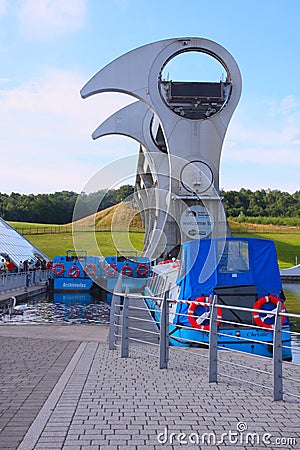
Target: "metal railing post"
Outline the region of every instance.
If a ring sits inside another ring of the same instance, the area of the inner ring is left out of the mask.
[[[211,304],[210,319],[209,345],[209,382],[217,382],[217,308],[215,307],[217,296],[214,296]]]
[[[277,302],[276,312],[274,325],[273,338],[273,397],[274,401],[283,400],[283,389],[282,366],[282,329],[281,331],[282,319],[279,314],[281,310],[281,302]]]
[[[159,365],[160,369],[165,369],[168,367],[169,351],[169,307],[167,298],[168,296],[166,291],[162,302],[160,322],[160,354]]]
[[[117,281],[114,289],[110,311],[110,317],[109,340],[109,350],[116,350],[118,337],[117,336],[120,323],[121,306],[121,297],[114,292],[120,292],[122,285],[122,280],[120,276]]]
[[[120,297],[114,294],[112,298],[112,301],[110,311],[110,317],[109,338],[109,350],[116,350],[117,346],[117,336],[116,336],[119,323],[120,305]]]
[[[126,287],[126,291],[125,291],[123,304],[122,321],[121,345],[121,357],[126,359],[129,355],[129,303],[129,299],[127,295],[128,293],[128,287]]]

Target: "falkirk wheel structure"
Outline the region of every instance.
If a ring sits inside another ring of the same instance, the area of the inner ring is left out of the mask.
[[[242,85],[240,72],[236,62],[227,50],[215,42],[206,39],[193,37],[162,40],[135,49],[123,55],[110,63],[93,76],[81,90],[82,98],[104,92],[119,92],[133,96],[138,100],[117,112],[100,125],[92,135],[94,139],[111,134],[118,134],[131,137],[139,143],[139,154],[136,175],[134,200],[142,214],[145,230],[145,247],[144,254],[152,259],[168,256],[177,257],[182,243],[189,240],[210,237],[225,237],[229,231],[219,192],[219,169],[222,146],[229,123],[240,98]],[[184,52],[201,52],[213,58],[222,65],[226,73],[225,79],[217,82],[198,81],[192,82],[163,80],[162,74],[165,67],[174,58]]]

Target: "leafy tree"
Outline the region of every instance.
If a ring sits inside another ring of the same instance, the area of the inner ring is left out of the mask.
[[[122,185],[116,192],[116,203],[120,203],[120,202],[124,201],[129,198],[130,200],[132,197],[132,195],[134,191],[134,189],[132,185]]]
[[[0,193],[0,215],[4,220],[46,223],[66,224],[72,221],[74,207],[77,202],[80,218],[112,206],[131,197],[134,190],[133,186],[129,185],[125,185],[115,190],[102,190],[88,194],[82,192],[80,196],[72,191],[64,191],[47,194],[32,194],[26,195],[13,192],[9,195],[4,193]],[[300,191],[297,191],[293,194],[276,190],[260,190],[252,191],[244,188],[239,191],[221,191],[225,210],[228,217],[249,217],[266,218],[270,217],[287,218],[287,217],[294,218],[300,217]]]

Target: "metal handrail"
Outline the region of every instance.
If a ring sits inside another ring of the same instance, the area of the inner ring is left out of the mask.
[[[150,344],[159,347],[159,367],[167,369],[169,360],[169,302],[177,302],[192,303],[192,301],[186,300],[175,300],[168,297],[166,292],[163,297],[158,297],[134,293],[129,293],[128,289],[124,292],[114,293],[111,312],[111,328],[121,327],[121,332],[120,336],[121,340],[121,357],[129,357],[129,341],[133,341]],[[214,296],[211,302],[210,321],[210,325],[209,330],[201,330],[209,332],[209,343],[202,343],[208,345],[208,355],[209,375],[208,373],[209,382],[217,382],[220,375],[254,385],[273,390],[273,398],[275,401],[283,399],[283,381],[286,377],[283,374],[282,350],[285,346],[282,343],[282,331],[287,332],[282,325],[282,316],[287,317],[300,318],[300,314],[292,314],[281,311],[281,304],[278,303],[275,310],[266,311],[275,317],[274,324],[272,329],[266,329],[273,332],[273,341],[267,344],[273,346],[273,367],[272,372],[259,369],[223,359],[218,357],[218,335],[225,334],[218,331],[218,324],[220,321],[217,316],[218,308],[259,313],[265,314],[266,310],[225,305],[217,303],[217,296]],[[153,332],[139,328],[129,326],[129,319],[134,319],[146,322],[150,322],[148,319],[136,318],[129,314],[129,310],[149,310],[148,306],[130,306],[130,299],[151,299],[161,301],[160,320],[153,321],[159,325],[159,332]],[[272,386],[267,386],[254,382],[233,376],[218,371],[218,361],[222,363],[229,364],[246,369],[252,370],[262,374],[270,375],[273,374]],[[159,344],[131,337],[129,337],[129,329],[148,332],[146,334],[159,334]],[[118,346],[115,334],[112,334],[113,338],[110,338],[110,349],[116,349]],[[236,339],[241,339],[252,342],[264,343],[255,339],[236,336]],[[246,354],[240,350],[225,348],[227,352]],[[175,325],[186,330],[192,328],[184,325]],[[185,338],[179,338],[185,342],[198,342]],[[300,397],[287,391],[286,393],[295,397]],[[266,328],[253,325],[256,328],[265,330]],[[300,333],[290,332],[294,335],[300,335]],[[221,322],[230,323],[230,321],[225,321],[221,320]],[[115,299],[120,298],[119,304]],[[187,316],[187,314],[179,313],[183,316]],[[248,324],[238,324],[242,326]]]
[[[0,274],[0,293],[9,292],[39,284],[40,283],[48,281],[50,274],[49,270],[34,270],[36,271],[31,271],[11,273],[7,273],[7,272]]]

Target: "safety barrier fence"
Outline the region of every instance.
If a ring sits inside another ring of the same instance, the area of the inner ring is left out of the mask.
[[[293,337],[293,353],[300,355],[300,333],[291,331],[287,328],[282,329],[283,319],[300,319],[300,315],[283,312],[279,301],[275,309],[267,312],[268,315],[274,316],[274,323],[272,329],[268,329],[272,334],[272,342],[265,342],[248,337],[235,336],[236,340],[252,342],[272,346],[273,358],[250,354],[241,350],[220,347],[217,337],[226,336],[219,327],[222,323],[237,325],[236,323],[221,319],[218,315],[218,311],[228,309],[233,310],[266,314],[266,310],[262,310],[219,304],[217,295],[210,299],[209,329],[205,330],[208,335],[208,342],[201,345],[207,347],[207,351],[191,348],[200,342],[181,338],[182,342],[191,347],[170,346],[169,321],[169,313],[171,304],[175,302],[192,303],[186,300],[173,300],[169,298],[167,293],[160,297],[147,295],[131,294],[126,289],[125,293],[115,293],[112,300],[110,320],[109,347],[112,350],[120,349],[121,357],[125,358],[129,357],[131,341],[153,346],[158,350],[150,354],[159,358],[159,369],[167,369],[170,361],[176,352],[181,352],[181,360],[197,369],[202,365],[194,358],[207,359],[208,381],[217,384],[219,376],[267,389],[272,391],[274,401],[283,400],[283,395],[288,395],[300,399],[300,366],[293,362],[283,361],[282,352],[284,348],[290,348],[290,346],[283,344],[282,333],[289,334]],[[239,327],[242,327],[267,331],[262,326],[238,323]],[[145,299],[154,300],[159,307],[159,315],[157,308],[151,309],[145,304]],[[134,346],[134,351],[149,354],[143,347]],[[222,370],[224,366],[231,366],[232,372]],[[191,330],[191,327],[176,325],[178,327]],[[186,357],[188,353],[192,355],[190,363]],[[151,317],[149,313],[154,313],[156,318]],[[187,317],[187,314],[179,314]]]
[[[0,294],[31,286],[37,285],[41,283],[46,283],[49,278],[49,271],[45,270],[34,270],[36,271],[21,272],[15,273],[9,274],[11,273],[5,273],[0,275]]]
[[[72,227],[68,226],[59,226],[55,227],[47,226],[49,227],[25,228],[15,228],[18,232],[24,236],[29,235],[34,235],[55,234],[67,234],[73,233]],[[112,228],[108,226],[99,228],[99,229],[95,228],[95,224],[91,226],[76,226],[75,231],[78,232],[93,232],[91,233],[111,232]],[[128,233],[128,229],[115,229],[115,227],[112,231],[120,233]],[[134,229],[129,232],[140,233],[144,233],[144,229]]]

